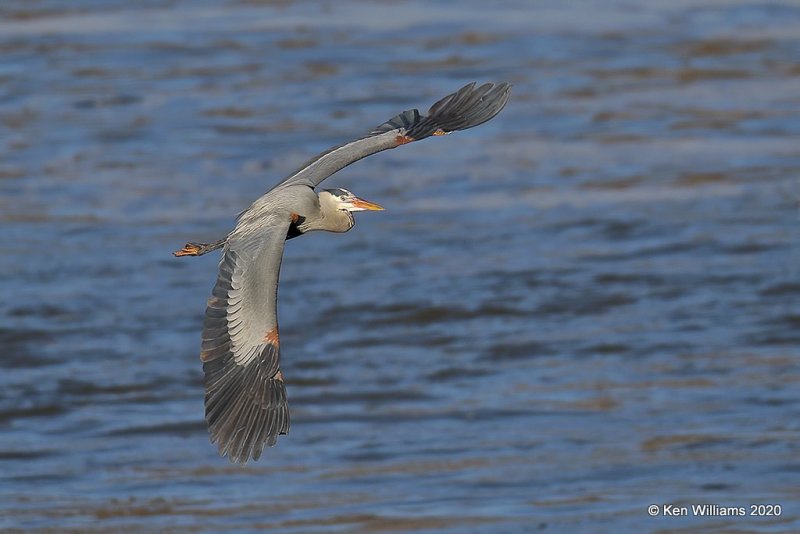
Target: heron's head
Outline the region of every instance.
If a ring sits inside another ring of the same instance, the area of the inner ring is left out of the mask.
[[[349,212],[366,211],[374,211],[383,210],[384,208],[378,204],[367,201],[358,197],[348,190],[341,188],[335,189],[326,189],[320,195],[321,201],[329,201],[333,203],[335,209]],[[326,199],[324,193],[326,193],[330,196]]]
[[[319,195],[320,209],[324,215],[325,221],[323,229],[334,232],[346,232],[352,228],[355,224],[355,218],[352,212],[363,211],[374,211],[385,209],[379,205],[357,197],[349,191],[344,189],[339,188],[337,189],[327,189],[320,192]]]

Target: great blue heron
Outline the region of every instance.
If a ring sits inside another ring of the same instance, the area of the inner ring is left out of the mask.
[[[506,104],[511,90],[509,83],[487,84],[476,87],[474,82],[436,102],[423,117],[416,108],[398,114],[363,137],[331,149],[312,159],[257,200],[238,217],[235,228],[226,238],[215,243],[188,243],[174,256],[198,256],[223,247],[217,280],[206,308],[200,356],[205,374],[205,416],[212,442],[217,444],[220,455],[227,455],[232,462],[243,463],[260,457],[265,444],[275,445],[278,435],[288,433],[290,423],[286,391],[279,363],[279,342],[277,312],[277,286],[285,241],[311,231],[348,232],[356,223],[352,212],[384,209],[379,205],[357,197],[345,189],[326,189],[317,194],[314,189],[325,179],[346,166],[369,155],[428,137],[474,127],[496,116]]]

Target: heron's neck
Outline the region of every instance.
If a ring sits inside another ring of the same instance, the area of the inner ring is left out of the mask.
[[[341,233],[349,231],[355,224],[355,220],[351,212],[337,209],[329,210],[322,215],[324,215],[323,219],[324,225],[323,229],[327,231]]]
[[[316,220],[312,222],[313,229],[339,233],[346,232],[354,226],[355,220],[350,212],[340,209],[340,204],[328,191],[323,191],[318,195],[319,203]]]

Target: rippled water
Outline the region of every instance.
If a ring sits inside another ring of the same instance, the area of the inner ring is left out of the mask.
[[[793,2],[708,1],[594,2],[406,2],[136,2],[6,0],[0,6],[0,339],[4,372],[0,376],[0,528],[115,532],[259,530],[273,528],[294,532],[478,531],[663,531],[680,528],[800,531],[798,194],[800,190],[800,6]],[[328,181],[384,205],[388,211],[364,215],[347,235],[313,235],[288,243],[280,297],[283,361],[293,413],[293,430],[257,463],[240,469],[217,456],[204,431],[199,341],[204,304],[217,270],[214,257],[177,260],[169,253],[188,240],[217,240],[231,228],[234,215],[311,154],[362,134],[402,109],[427,105],[470,80],[510,80],[516,87],[506,112],[477,129],[404,147],[364,160]],[[782,504],[781,517],[649,518],[646,507],[652,503]]]

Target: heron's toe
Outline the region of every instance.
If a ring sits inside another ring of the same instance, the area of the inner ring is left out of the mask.
[[[196,243],[186,243],[183,248],[177,251],[173,252],[174,257],[191,256],[195,256],[200,255],[203,247]]]

